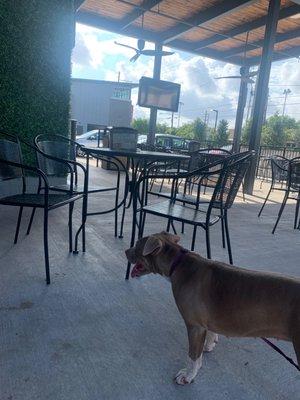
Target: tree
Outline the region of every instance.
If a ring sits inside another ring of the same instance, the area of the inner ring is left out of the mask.
[[[210,139],[215,142],[219,146],[223,146],[227,144],[228,143],[229,135],[228,125],[229,125],[228,121],[224,119],[223,119],[219,121],[218,127],[216,132],[211,133]]]
[[[133,120],[131,126],[135,129],[141,134],[143,134],[147,135],[149,131],[149,120],[145,118],[138,118]]]
[[[262,144],[266,145],[275,146],[285,146],[288,141],[294,140],[294,137],[298,135],[296,133],[299,127],[295,119],[288,116],[282,116],[277,113],[276,114],[268,118],[265,124],[262,129]]]
[[[207,135],[207,126],[204,122],[204,121],[199,118],[197,118],[192,124],[193,126],[194,138],[199,141],[202,142],[206,141]]]
[[[247,120],[245,125],[242,129],[241,143],[248,146],[250,137],[252,122],[252,120]]]

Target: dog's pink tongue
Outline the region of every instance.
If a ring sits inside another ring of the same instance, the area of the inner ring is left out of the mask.
[[[143,268],[142,264],[138,263],[136,264],[135,264],[131,272],[131,276],[132,278],[139,277],[140,277],[141,273],[141,272],[143,269]]]

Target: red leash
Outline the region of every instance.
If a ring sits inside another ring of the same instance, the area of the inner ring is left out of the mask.
[[[261,339],[271,347],[277,352],[281,355],[291,364],[299,371],[300,371],[300,367],[294,362],[292,358],[288,357],[282,350],[269,340],[263,337]]]

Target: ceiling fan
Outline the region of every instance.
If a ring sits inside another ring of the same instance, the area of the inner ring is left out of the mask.
[[[224,76],[214,78],[217,80],[222,79],[241,79],[243,82],[252,84],[256,82],[252,79],[251,78],[257,75],[259,71],[258,70],[246,73],[246,69],[245,65],[240,67],[240,75]],[[243,60],[244,60],[244,65],[246,60],[247,44],[248,46],[249,31],[247,33],[245,45]]]
[[[146,49],[144,49],[145,43],[146,42],[142,39],[138,39],[137,44],[137,48],[124,44],[115,41],[114,43],[120,46],[122,46],[130,49],[135,51],[136,54],[132,57],[130,58],[130,62],[135,62],[141,55],[150,56],[154,56],[158,55],[165,56],[173,55],[175,53],[173,52],[165,51],[161,51]]]
[[[173,52],[156,50],[144,49],[145,45],[145,40],[141,39],[138,39],[137,44],[137,48],[125,44],[119,43],[115,41],[114,43],[120,46],[122,46],[130,49],[135,51],[136,54],[132,57],[130,58],[130,62],[135,62],[141,55],[150,56],[157,56],[155,55],[166,56],[172,55],[175,53]],[[141,30],[142,29],[143,31],[144,21],[144,14],[142,14]]]

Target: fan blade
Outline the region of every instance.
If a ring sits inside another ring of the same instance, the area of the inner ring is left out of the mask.
[[[241,79],[241,76],[225,76],[221,77],[217,77],[213,79],[215,79],[219,80],[220,79]]]
[[[140,54],[140,52],[136,52],[138,53],[132,57],[131,57],[129,61],[133,63],[139,58]]]
[[[146,56],[154,56],[158,55],[163,56],[173,55],[175,53],[173,52],[164,51],[148,50],[143,50],[139,53]]]
[[[249,77],[252,77],[257,75],[259,71],[257,70],[258,71],[253,71],[246,75]]]
[[[119,43],[115,41],[114,43],[117,45],[125,47],[135,51],[137,51],[137,49],[131,46],[125,44]]]

